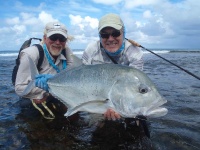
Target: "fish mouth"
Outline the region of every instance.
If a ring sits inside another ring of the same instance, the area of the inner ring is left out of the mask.
[[[142,106],[140,106],[136,108],[135,109],[133,105],[129,104],[127,108],[127,106],[118,110],[118,112],[122,117],[127,118],[134,118],[138,116],[139,115],[152,118],[158,117],[166,115],[167,111],[167,109],[162,107],[161,106],[167,102],[167,100],[160,96],[158,96],[155,100],[148,105]]]

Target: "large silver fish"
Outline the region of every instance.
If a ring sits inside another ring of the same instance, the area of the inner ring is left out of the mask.
[[[150,79],[144,73],[139,70],[129,67],[120,65],[112,64],[99,64],[97,65],[82,65],[78,67],[66,70],[56,75],[48,81],[49,91],[53,96],[57,98],[67,106],[68,110],[65,116],[69,116],[79,111],[84,111],[92,113],[97,113],[101,114],[105,113],[108,108],[112,108],[117,112],[123,117],[128,118],[133,118],[139,115],[143,115],[149,117],[157,117],[165,115],[167,112],[166,108],[159,107],[168,101],[163,99]]]
[[[141,71],[127,66],[112,64],[83,65],[79,66],[80,62],[74,65],[76,66],[69,69],[67,69],[56,75],[52,78],[48,80],[49,92],[67,106],[68,110],[65,115],[67,117],[79,111],[86,111],[86,112],[102,114],[105,113],[108,108],[112,108],[117,112],[124,118],[133,118],[139,115],[143,115],[149,117],[158,117],[163,116],[167,114],[167,109],[160,107],[167,102],[164,98],[160,95],[155,86],[148,76]],[[32,80],[34,77],[38,73],[33,61],[29,59],[30,69],[31,67]],[[22,96],[27,94],[34,86],[34,81],[32,81],[21,95]]]

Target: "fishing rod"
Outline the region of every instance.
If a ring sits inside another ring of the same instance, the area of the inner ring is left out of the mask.
[[[147,49],[141,45],[132,40],[125,38],[127,40],[132,44],[135,46],[140,47],[144,49],[157,56],[168,62],[173,65],[184,71],[190,75],[194,77],[195,77],[195,78],[200,80],[200,77],[199,77],[196,75],[185,69],[170,61],[164,58],[159,55],[148,49]]]

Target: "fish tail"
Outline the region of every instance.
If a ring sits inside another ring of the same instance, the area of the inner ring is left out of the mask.
[[[39,73],[37,68],[35,64],[31,58],[29,57],[28,57],[30,69],[31,75],[31,79],[34,80],[36,75],[40,74]]]

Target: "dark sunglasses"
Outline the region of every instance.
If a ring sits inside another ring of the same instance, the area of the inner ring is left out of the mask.
[[[101,38],[109,38],[110,36],[115,37],[117,37],[121,35],[121,32],[118,30],[116,30],[111,33],[100,33]]]
[[[55,41],[59,40],[61,42],[66,42],[67,39],[63,36],[57,35],[52,35],[48,38],[52,41]]]

